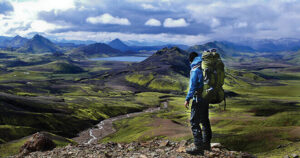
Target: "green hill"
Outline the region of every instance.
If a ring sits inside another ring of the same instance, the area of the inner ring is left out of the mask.
[[[78,48],[75,49],[70,52],[69,51],[69,55],[72,57],[79,58],[87,58],[100,57],[113,56],[122,55],[123,53],[119,50],[113,48],[106,44],[102,43],[96,43],[94,44],[93,44],[85,46]]]
[[[42,65],[40,65],[33,67],[33,70],[44,71],[56,73],[70,74],[79,73],[81,73],[85,71],[79,66],[71,62],[60,60],[62,61],[56,61]]]
[[[153,90],[165,92],[172,91],[176,91],[182,94],[186,90],[187,86],[187,81],[188,81],[187,77],[189,73],[188,52],[182,50],[176,47],[171,48],[165,48],[156,52],[150,57],[143,61],[128,68],[129,73],[126,73],[125,79],[129,82],[134,83],[140,86]]]
[[[295,51],[297,52],[286,52],[282,53],[283,55],[283,59],[289,62],[289,63],[296,64],[300,64],[300,51]]]

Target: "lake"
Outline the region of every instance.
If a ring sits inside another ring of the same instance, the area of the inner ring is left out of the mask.
[[[89,60],[98,61],[116,61],[131,62],[140,62],[146,59],[147,58],[149,57],[147,56],[119,56],[115,57],[106,57],[92,58]]]

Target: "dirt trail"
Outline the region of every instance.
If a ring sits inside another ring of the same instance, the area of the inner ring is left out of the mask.
[[[155,112],[161,110],[160,106],[156,108],[150,108],[140,112],[131,113],[114,117],[107,119],[104,120],[100,122],[94,127],[86,130],[79,133],[78,137],[73,138],[73,140],[74,140],[80,144],[90,144],[96,142],[101,139],[108,135],[113,133],[116,132],[116,131],[113,126],[113,122],[119,120],[126,118],[133,117],[134,117],[141,114]],[[168,107],[168,103],[167,102],[163,102],[163,108],[167,108]]]

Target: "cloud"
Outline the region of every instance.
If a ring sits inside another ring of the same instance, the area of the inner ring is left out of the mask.
[[[47,25],[45,24],[40,26],[35,24],[37,23],[41,23],[40,19],[38,19],[38,13],[42,11],[53,11],[55,12],[69,9],[75,7],[75,4],[73,0],[66,0],[62,1],[58,0],[37,0],[33,1],[29,0],[27,1],[12,1],[11,4],[13,7],[13,11],[10,12],[10,13],[3,16],[0,16],[0,35],[12,36],[19,35],[26,36],[30,34],[31,32],[35,32],[38,30],[49,31],[55,29],[62,28],[59,24],[51,24],[49,22],[46,28],[48,29],[43,29],[42,27]],[[55,25],[55,27],[51,27],[54,29],[51,29],[50,25]],[[3,1],[0,0],[1,4]]]
[[[161,26],[161,22],[159,20],[153,18],[149,19],[148,21],[146,21],[145,25],[150,26]]]
[[[39,20],[35,20],[37,21],[33,21],[30,26],[31,26],[32,32],[44,32],[53,30],[63,28],[67,26],[62,26],[49,23],[45,22],[47,21]]]
[[[62,36],[69,35],[64,32],[73,32],[88,33],[91,37],[98,38],[90,35],[93,31],[99,35],[114,36],[119,35],[124,38],[132,38],[141,36],[151,38],[150,35],[157,37],[161,36],[165,39],[172,41],[171,38],[178,41],[177,37],[192,38],[196,41],[201,42],[204,38],[195,39],[199,37],[205,36],[205,39],[222,40],[237,38],[280,38],[289,37],[300,38],[300,1],[294,0],[263,1],[257,0],[246,0],[242,1],[228,0],[224,1],[214,0],[205,0],[201,1],[197,0],[125,0],[101,0],[101,2],[92,0],[0,0],[0,35],[13,36],[17,34],[25,36],[37,31],[43,31],[49,35]]]
[[[235,23],[234,26],[236,28],[244,28],[248,26],[248,23],[246,22],[237,22],[239,23]]]
[[[141,5],[143,9],[150,10],[158,10],[160,9],[150,4],[143,4]]]
[[[85,20],[88,22],[94,24],[109,24],[126,25],[131,25],[130,21],[126,18],[113,17],[113,16],[107,13],[101,15],[99,16],[93,17],[89,17]]]
[[[184,18],[177,19],[167,18],[166,20],[165,18],[164,24],[163,22],[164,27],[185,27],[189,25],[185,20]]]
[[[13,11],[14,9],[11,3],[7,1],[3,0],[0,0],[0,16],[2,14],[6,14]]]
[[[210,26],[214,28],[220,25],[220,21],[216,18],[212,18],[211,21],[211,25]]]

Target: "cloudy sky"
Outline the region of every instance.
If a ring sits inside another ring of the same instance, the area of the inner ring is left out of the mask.
[[[118,38],[125,41],[131,40],[140,41],[159,41],[171,43],[195,44],[213,40],[235,40],[249,38],[259,39],[296,38],[300,37],[300,0],[203,0],[0,0],[0,36],[12,36],[19,35],[27,37],[32,37],[35,33],[40,33],[54,39],[79,40],[92,40],[103,42]]]

